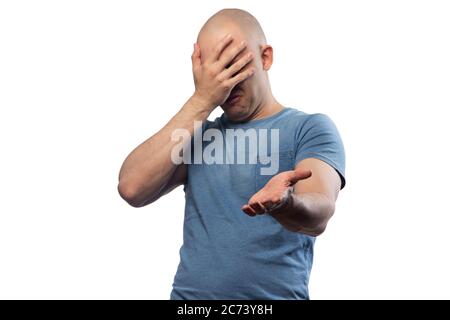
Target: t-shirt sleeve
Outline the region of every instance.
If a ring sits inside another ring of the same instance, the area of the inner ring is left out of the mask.
[[[344,146],[337,128],[331,119],[327,115],[318,113],[309,115],[305,122],[297,134],[295,160],[295,164],[306,158],[316,158],[325,162],[334,168],[338,173],[341,179],[341,189],[345,187],[346,182],[345,177],[345,153]]]

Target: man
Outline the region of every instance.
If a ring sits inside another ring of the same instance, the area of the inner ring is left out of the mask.
[[[200,30],[192,56],[195,91],[174,117],[158,132],[140,145],[127,157],[120,171],[118,189],[121,196],[132,206],[141,207],[153,202],[179,185],[183,185],[186,197],[183,244],[180,250],[180,262],[174,281],[170,299],[309,299],[308,282],[312,265],[314,238],[323,233],[330,218],[333,214],[338,193],[344,186],[345,155],[339,133],[331,120],[323,114],[309,114],[281,105],[272,95],[268,75],[273,59],[273,48],[269,45],[257,20],[248,12],[237,9],[224,9],[212,16]],[[207,121],[207,117],[219,105],[225,112],[213,122]],[[190,138],[180,143],[179,135],[173,133],[181,131]],[[245,163],[235,163],[238,157],[247,159]],[[199,162],[202,153],[210,159]],[[215,142],[214,152],[206,150]],[[244,134],[244,143],[235,140]],[[200,153],[194,149],[198,146],[200,136]],[[180,163],[178,155],[182,155],[184,161]],[[259,150],[251,152],[256,144]],[[200,134],[210,132],[208,136]]]

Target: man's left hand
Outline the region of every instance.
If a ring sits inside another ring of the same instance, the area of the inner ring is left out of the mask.
[[[250,198],[249,202],[240,209],[250,216],[254,216],[260,214],[269,213],[283,208],[289,201],[294,186],[297,181],[309,178],[312,174],[311,170],[306,170],[297,168],[297,169],[280,173],[270,179],[265,186]]]

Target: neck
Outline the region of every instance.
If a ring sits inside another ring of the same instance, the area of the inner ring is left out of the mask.
[[[253,120],[262,119],[273,115],[279,112],[283,109],[284,109],[284,106],[279,103],[273,96],[269,91],[268,95],[255,110],[253,114],[250,116],[248,120]]]

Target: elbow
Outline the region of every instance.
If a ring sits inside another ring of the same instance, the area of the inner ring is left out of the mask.
[[[326,224],[320,226],[318,226],[313,229],[303,232],[311,236],[315,237],[319,236],[324,233],[326,228]]]
[[[301,232],[311,236],[317,237],[325,232],[328,222],[334,214],[335,210],[335,203],[332,201],[325,201],[320,211],[314,213],[310,213],[303,222],[302,226],[296,232]]]
[[[137,208],[144,206],[143,202],[140,198],[139,190],[135,184],[129,183],[123,181],[119,181],[118,187],[118,192],[122,199],[126,201],[130,206]]]
[[[326,228],[327,223],[322,223],[324,224],[313,226],[315,227],[303,227],[305,226],[300,227],[295,230],[289,230],[292,231],[301,233],[314,237],[316,237],[324,233]]]

